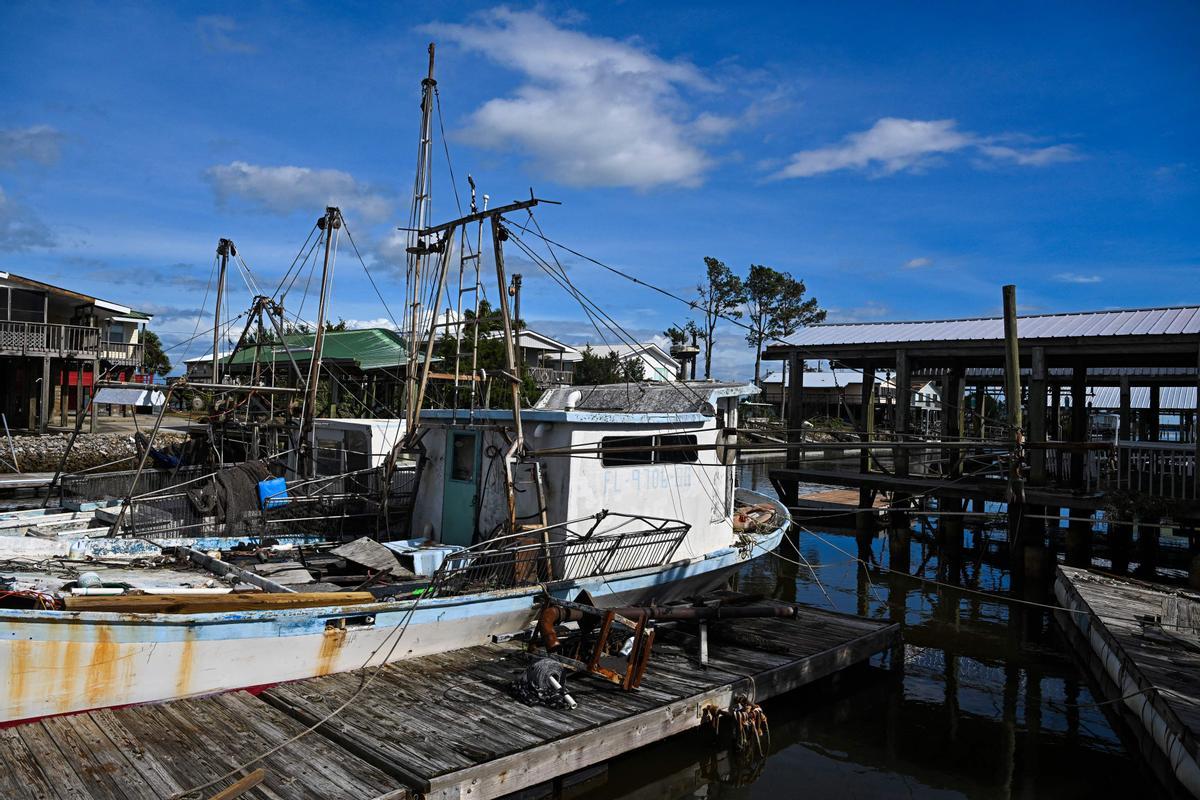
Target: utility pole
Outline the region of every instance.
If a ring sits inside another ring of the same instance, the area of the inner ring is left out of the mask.
[[[1021,472],[1024,459],[1021,398],[1019,347],[1017,322],[1016,285],[1004,285],[1003,290],[1003,317],[1005,341],[1005,394],[1010,442],[1010,453],[1008,486],[1006,495],[1009,539],[1011,552],[1024,559],[1020,551],[1022,520],[1025,499],[1024,480]]]
[[[219,271],[214,318],[211,381],[215,384],[220,384],[219,368],[220,364],[219,347],[222,317],[221,319],[224,290],[226,282],[227,266],[230,255],[236,256],[236,249],[232,241],[222,237],[218,242],[217,253],[219,257]]]
[[[316,477],[317,448],[315,430],[313,422],[316,413],[317,393],[321,367],[328,289],[334,260],[336,256],[335,244],[338,231],[342,225],[340,210],[336,207],[327,207],[326,213],[317,223],[319,228],[324,232],[325,246],[315,333],[306,388],[306,396],[302,426],[302,439],[308,443],[308,477]]]

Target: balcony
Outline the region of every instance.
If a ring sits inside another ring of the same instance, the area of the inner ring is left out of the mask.
[[[85,326],[23,322],[2,321],[0,325],[0,355],[11,356],[53,357],[83,359],[98,359],[117,364],[135,365],[141,363],[143,345],[102,341],[99,329]]]

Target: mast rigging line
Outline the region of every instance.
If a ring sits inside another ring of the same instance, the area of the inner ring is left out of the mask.
[[[552,239],[540,232],[529,231],[534,235],[544,240],[548,245],[552,245],[640,286],[650,289],[685,305],[697,311],[705,311],[704,307],[695,301],[689,300],[679,295],[638,278],[618,268],[611,266]],[[759,334],[757,330],[735,318],[717,313],[716,318],[752,333]],[[824,360],[815,355],[810,348],[797,346],[778,336],[766,336],[777,343],[792,347],[803,353],[807,352],[816,360]],[[947,403],[943,400],[943,408],[959,410],[960,405]],[[855,372],[865,376],[864,371],[859,368],[844,366],[846,370]],[[1009,425],[1005,422],[996,421],[993,426],[1007,429]]]

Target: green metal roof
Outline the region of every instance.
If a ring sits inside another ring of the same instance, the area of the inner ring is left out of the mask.
[[[407,348],[400,335],[392,330],[383,328],[325,332],[323,343],[323,359],[334,361],[351,361],[361,370],[392,368],[406,365],[407,359]],[[315,334],[290,334],[285,337],[287,348],[298,363],[310,361]],[[264,362],[287,362],[287,351],[281,343],[261,348],[259,358]],[[230,362],[228,356],[221,361],[228,366],[250,365],[254,362],[256,348],[252,344],[238,351]]]

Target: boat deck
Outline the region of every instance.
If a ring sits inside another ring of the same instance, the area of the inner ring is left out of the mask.
[[[545,783],[702,724],[703,707],[728,708],[740,693],[758,702],[832,675],[900,644],[900,626],[802,607],[796,619],[738,620],[726,635],[711,634],[708,668],[701,667],[688,637],[659,637],[640,690],[624,692],[589,675],[572,678],[567,686],[579,706],[568,711],[526,706],[508,696],[508,687],[531,660],[520,642],[501,643],[400,662],[388,666],[279,685],[256,694],[243,692],[57,717],[0,730],[0,798],[89,798],[121,800],[165,797],[208,782],[299,733],[349,701],[339,716],[239,773],[265,768],[264,782],[236,796],[246,798],[306,798],[497,797]],[[237,779],[231,777],[197,795],[210,798]]]
[[[1185,606],[1197,603],[1197,595],[1094,573],[1082,569],[1059,566],[1055,584],[1055,594],[1066,611],[1055,612],[1072,645],[1108,702],[1124,717],[1151,769],[1180,796],[1200,796],[1200,637],[1196,636],[1200,615],[1190,616]],[[1182,621],[1166,607],[1167,603],[1184,603]]]

